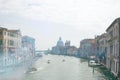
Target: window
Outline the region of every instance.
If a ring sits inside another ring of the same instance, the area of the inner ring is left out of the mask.
[[[113,31],[110,31],[110,36],[113,37]]]
[[[15,34],[14,33],[10,33],[11,38],[12,37],[15,37]]]
[[[116,47],[116,53],[118,57],[119,55],[119,44],[117,42]]]
[[[0,35],[2,35],[2,31],[0,31]]]
[[[115,65],[116,67],[115,72],[117,73],[118,72],[117,69],[118,71],[117,66],[117,61]]]
[[[119,36],[119,28],[120,27],[116,26],[116,35]]]
[[[113,45],[111,45],[110,48],[110,54],[114,53],[113,52]]]
[[[10,40],[10,46],[13,46],[14,45],[14,41],[12,40]]]
[[[2,45],[3,41],[1,39],[0,42],[0,47]]]
[[[4,32],[4,35],[6,35],[6,32]]]

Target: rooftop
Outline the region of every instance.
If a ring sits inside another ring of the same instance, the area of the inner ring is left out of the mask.
[[[112,23],[106,30],[107,32],[116,22],[120,22],[120,16],[119,18],[115,19]]]

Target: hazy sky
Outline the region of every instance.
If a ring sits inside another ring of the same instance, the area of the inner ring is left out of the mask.
[[[20,29],[22,33],[22,35],[27,35],[35,38],[36,40],[36,48],[39,49],[46,49],[50,48],[55,45],[59,37],[60,36],[61,36],[63,41],[69,40],[71,41],[71,45],[75,45],[75,46],[79,47],[80,40],[84,39],[85,38],[94,38],[95,35],[98,35],[104,33],[107,27],[111,24],[114,19],[120,16],[120,0],[0,0],[0,24],[3,28],[4,27],[11,29]]]

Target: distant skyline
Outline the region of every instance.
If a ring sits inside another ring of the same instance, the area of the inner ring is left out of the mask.
[[[80,43],[80,39],[81,40],[85,38],[93,38],[96,36],[94,35],[99,35],[105,32],[105,31],[109,26],[116,18],[120,17],[120,0],[74,0],[0,0],[0,23],[1,27],[4,27],[10,29],[20,29],[22,33],[22,35],[27,35],[36,39],[36,48],[42,50],[50,48],[56,45],[57,41],[61,35],[63,41],[69,40],[71,41],[71,45],[75,45],[75,46],[79,47]]]

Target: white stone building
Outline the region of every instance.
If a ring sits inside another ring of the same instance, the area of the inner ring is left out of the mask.
[[[112,24],[108,27],[106,31],[107,33],[107,58],[106,65],[108,69],[110,69],[113,74],[117,76],[118,72],[119,74],[119,70],[120,66],[119,68],[120,64],[120,18],[116,18],[118,19],[114,20]]]

